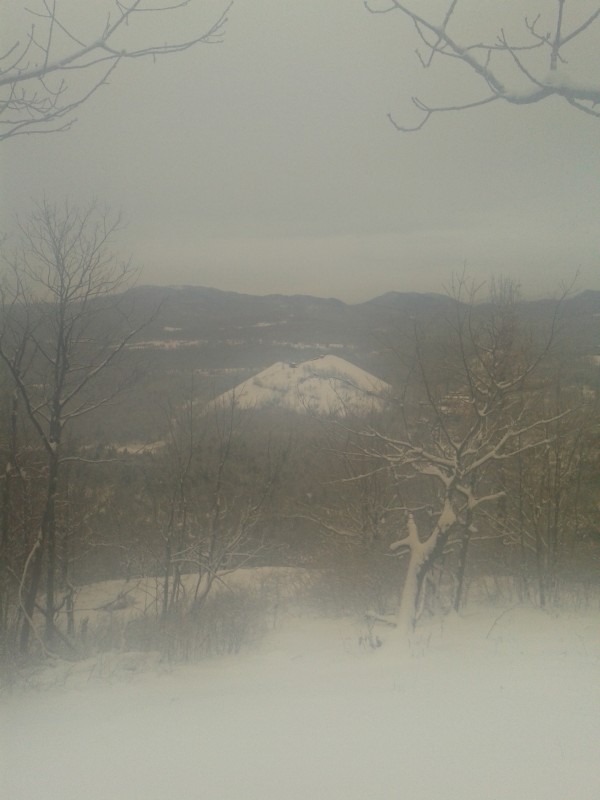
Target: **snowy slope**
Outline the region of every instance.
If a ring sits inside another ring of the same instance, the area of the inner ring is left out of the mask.
[[[238,408],[249,409],[276,407],[301,413],[328,414],[363,414],[382,409],[390,386],[364,370],[337,356],[327,355],[303,362],[277,362],[218,398],[216,402],[227,407],[234,400]]]
[[[0,796],[12,800],[163,800],[170,797],[218,800],[574,800],[597,800],[600,796],[600,706],[598,614],[555,617],[530,609],[515,609],[507,614],[471,614],[422,631],[420,643],[407,653],[387,644],[373,652],[360,647],[357,620],[294,617],[282,620],[258,648],[235,657],[210,660],[199,665],[171,669],[165,664],[145,671],[81,676],[79,681],[58,680],[53,689],[21,691],[0,699]]]

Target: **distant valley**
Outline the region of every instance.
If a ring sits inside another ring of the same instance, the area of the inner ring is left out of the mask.
[[[124,395],[116,401],[109,419],[102,412],[86,421],[97,440],[154,441],[162,434],[170,405],[181,404],[193,393],[196,402],[205,403],[279,362],[300,364],[320,356],[335,355],[394,387],[401,384],[412,361],[415,331],[432,338],[443,322],[457,313],[454,300],[445,295],[391,292],[353,306],[332,298],[275,295],[255,296],[195,286],[170,287],[142,286],[129,289],[120,299],[120,314],[126,314],[133,326],[149,320],[123,355],[121,371],[131,379]],[[591,359],[600,353],[600,291],[587,291],[563,301],[556,327],[556,347],[570,351],[569,371],[587,370]],[[522,301],[520,308],[524,326],[542,334],[551,326],[556,304],[552,300]],[[474,308],[475,319],[487,313],[485,303]]]

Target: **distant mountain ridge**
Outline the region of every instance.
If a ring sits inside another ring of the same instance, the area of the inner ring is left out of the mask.
[[[98,436],[113,440],[118,425],[120,439],[155,441],[163,423],[161,403],[188,396],[192,389],[197,400],[204,404],[276,364],[304,363],[314,358],[335,356],[394,387],[402,386],[413,360],[415,328],[431,339],[447,330],[447,322],[455,319],[454,300],[438,293],[389,292],[359,304],[347,304],[339,300],[300,295],[250,295],[197,286],[172,287],[140,286],[128,290],[108,310],[108,317],[98,316],[103,326],[97,335],[109,339],[112,327],[119,328],[124,317],[132,327],[147,323],[123,353],[120,362],[125,373],[138,376],[118,419],[113,415],[109,422],[98,422]],[[591,359],[600,354],[600,291],[588,290],[562,301],[556,343],[570,356],[564,361],[574,381],[576,371],[585,376]],[[551,300],[530,300],[520,303],[525,333],[531,326],[541,338],[550,327],[557,303]],[[476,306],[476,319],[485,320],[486,304]]]
[[[187,351],[188,369],[246,369],[248,374],[255,373],[278,361],[304,360],[320,355],[335,354],[391,383],[399,379],[397,359],[392,353],[402,351],[413,341],[415,325],[432,335],[454,311],[455,300],[445,295],[435,293],[389,292],[364,302],[350,305],[333,298],[281,294],[251,295],[199,286],[141,286],[130,289],[123,297],[133,311],[132,316],[134,324],[150,319],[135,344],[138,349],[160,348],[169,353],[172,361],[184,362],[183,349]],[[560,313],[560,334],[571,341],[577,353],[597,353],[600,345],[600,291],[588,290],[563,301]],[[556,306],[554,300],[525,300],[520,303],[524,323],[533,322],[541,332],[550,322]],[[477,314],[485,313],[487,306],[483,303],[476,306]]]

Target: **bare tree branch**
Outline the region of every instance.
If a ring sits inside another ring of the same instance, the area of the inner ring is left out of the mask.
[[[119,219],[110,217],[93,203],[79,211],[66,204],[62,208],[44,199],[36,207],[29,220],[21,224],[19,250],[7,260],[13,283],[1,286],[2,314],[0,321],[0,360],[5,364],[22,402],[26,417],[41,441],[45,454],[43,502],[36,547],[31,556],[31,568],[26,595],[21,601],[26,622],[21,630],[21,650],[26,650],[42,581],[42,564],[46,569],[45,592],[46,639],[50,643],[55,635],[57,559],[57,503],[59,483],[65,463],[65,430],[74,420],[104,404],[107,396],[92,398],[87,396],[89,387],[114,361],[141,326],[128,326],[123,335],[106,344],[90,341],[86,335],[91,320],[111,310],[117,302],[113,294],[126,287],[131,276],[129,265],[119,264],[107,250],[112,235],[118,227]]]
[[[225,8],[216,20],[205,30],[185,40],[171,43],[153,44],[138,48],[124,46],[117,40],[123,30],[141,16],[175,12],[187,6],[188,1],[161,6],[144,6],[141,0],[115,1],[116,14],[108,16],[103,28],[85,40],[76,34],[73,28],[59,16],[58,1],[44,0],[40,10],[28,10],[36,21],[23,39],[14,42],[0,58],[0,140],[32,133],[52,133],[68,130],[76,120],[72,114],[105,84],[113,72],[123,61],[147,57],[158,57],[184,51],[200,44],[221,43],[233,0]],[[86,87],[80,88],[68,81],[73,71],[89,76]],[[57,41],[60,34],[68,43]]]
[[[568,62],[563,50],[588,32],[600,17],[600,7],[565,34],[565,10],[569,0],[557,0],[553,13],[552,32],[542,33],[538,32],[539,14],[531,21],[529,17],[523,17],[524,29],[530,40],[524,43],[509,40],[504,28],[500,29],[496,42],[489,44],[481,42],[463,44],[449,28],[458,29],[461,22],[457,19],[458,0],[451,0],[441,22],[425,16],[422,10],[414,10],[417,5],[393,0],[383,7],[374,6],[375,0],[365,0],[365,6],[371,14],[385,14],[395,11],[411,21],[425,49],[425,54],[417,50],[416,55],[423,68],[433,68],[437,57],[461,62],[484,82],[486,90],[492,93],[474,101],[438,104],[429,103],[420,97],[412,96],[412,103],[422,114],[420,122],[412,126],[398,123],[395,115],[387,114],[397,131],[408,132],[421,130],[434,114],[467,110],[501,100],[514,105],[531,105],[552,97],[558,97],[579,111],[595,117],[600,116],[596,108],[600,101],[600,86],[596,76],[591,76],[588,84],[563,75],[559,67]],[[570,4],[576,13],[576,4]]]

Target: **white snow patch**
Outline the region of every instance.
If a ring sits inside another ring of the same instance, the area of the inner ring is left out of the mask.
[[[111,617],[125,622],[146,615],[155,615],[160,613],[163,587],[163,576],[147,576],[128,580],[110,580],[92,583],[77,588],[74,615],[75,629],[79,630],[84,620],[90,632]],[[306,570],[286,567],[273,568],[265,568],[242,569],[232,572],[220,574],[218,581],[214,584],[213,592],[226,591],[237,588],[270,588],[282,595],[293,590],[306,574]],[[189,600],[194,597],[197,581],[197,573],[190,573],[180,576],[184,597]],[[59,624],[63,621],[59,616]]]
[[[181,340],[174,340],[150,340],[137,342],[127,346],[128,349],[133,350],[155,349],[162,350],[172,350],[176,349],[201,346],[207,344],[209,340]]]
[[[134,442],[122,443],[114,446],[115,452],[122,453],[126,452],[139,454],[149,452],[154,452],[165,447],[165,440],[158,440],[150,443]]]
[[[282,340],[272,342],[275,345],[289,347],[296,350],[320,350],[325,351],[335,349],[347,349],[352,350],[357,349],[352,345],[345,345],[342,343],[314,343],[295,342]]]
[[[303,362],[278,362],[219,397],[215,402],[226,407],[233,402],[241,409],[254,409],[274,406],[298,412],[306,412],[325,415],[332,414],[367,413],[372,410],[382,410],[385,404],[385,397],[392,387],[364,370],[337,356],[327,355]]]

